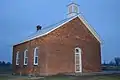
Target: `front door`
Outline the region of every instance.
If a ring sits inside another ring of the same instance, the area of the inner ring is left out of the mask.
[[[82,72],[82,67],[81,54],[81,49],[79,48],[75,48],[75,71],[76,73],[81,72]]]

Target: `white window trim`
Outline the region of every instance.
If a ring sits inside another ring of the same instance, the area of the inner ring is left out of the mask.
[[[82,74],[82,52],[80,48],[78,47],[76,48],[75,49],[75,71],[76,73],[80,73],[81,72]],[[79,56],[81,60],[78,61],[81,63],[77,64],[76,63],[76,54],[77,54],[81,55]],[[77,71],[76,69],[76,65],[80,65],[80,71]],[[76,49],[80,50],[79,51],[79,53],[76,53]]]
[[[28,52],[27,48],[24,52],[24,65],[27,65],[28,63],[28,57],[27,54],[29,54],[25,52]],[[27,59],[27,63],[25,63],[26,57]]]
[[[38,65],[38,63],[35,63],[35,58],[39,56],[36,56],[36,50],[40,48],[36,47],[34,50],[34,65]]]
[[[17,51],[16,56],[16,65],[19,65],[19,61],[18,63],[19,59],[19,51]]]

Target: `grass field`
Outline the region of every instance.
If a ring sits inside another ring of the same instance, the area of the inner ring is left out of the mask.
[[[8,80],[8,77],[6,76],[0,76],[0,80]]]
[[[120,80],[120,74],[118,75],[111,75],[97,76],[76,76],[78,77],[72,76],[60,76],[62,77],[58,76],[46,77],[39,79],[33,79],[25,78],[21,77],[23,78],[19,77],[12,77],[4,76],[0,76],[0,80]]]
[[[107,75],[103,76],[85,76],[71,77],[47,77],[40,80],[120,80],[120,75]]]

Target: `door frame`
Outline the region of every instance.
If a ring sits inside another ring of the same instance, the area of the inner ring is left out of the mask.
[[[82,55],[82,50],[78,47],[76,47],[75,50],[75,57],[74,55],[75,59],[75,73],[82,73],[82,57],[81,53]],[[76,54],[79,54],[79,64],[76,64]],[[76,70],[76,65],[79,65],[80,67],[79,71]],[[76,48],[77,50],[80,52],[76,52]]]

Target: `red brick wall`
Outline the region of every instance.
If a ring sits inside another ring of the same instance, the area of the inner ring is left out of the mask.
[[[21,52],[21,56],[24,50],[27,47],[29,51],[29,63],[28,67],[24,69],[23,66],[20,71],[24,71],[26,73],[28,73],[28,70],[32,68],[32,67],[35,68],[35,66],[33,66],[33,48],[37,47],[38,46],[40,47],[39,61],[40,66],[36,66],[38,70],[36,71],[39,73],[45,74],[46,72],[46,76],[48,74],[67,73],[65,72],[74,73],[75,71],[75,64],[74,50],[76,47],[80,47],[82,50],[82,62],[83,72],[96,72],[101,70],[100,66],[101,62],[101,54],[100,44],[96,39],[89,31],[85,26],[80,20],[79,18],[75,18],[75,19],[66,24],[52,32],[45,36],[28,42],[18,45],[14,46],[14,53],[19,50]],[[16,69],[18,68],[15,68],[15,64],[14,65],[14,71],[18,71],[19,72],[19,70]],[[21,65],[20,63],[21,67],[23,63],[22,59],[23,55],[21,58]],[[13,63],[15,63],[15,57],[14,55],[13,59]]]
[[[36,39],[31,41],[18,45],[14,46],[13,49],[13,71],[18,74],[21,72],[23,73],[21,74],[26,74],[33,73],[37,74],[40,73],[45,74],[46,63],[44,62],[46,61],[45,58],[46,60],[45,55],[45,49],[44,51],[45,47],[43,41],[39,39]],[[34,66],[34,48],[37,48],[35,47],[39,47],[40,51],[39,49],[39,64],[38,62],[39,65],[38,66]],[[27,48],[28,50],[28,54],[29,52],[28,57],[28,65],[26,66],[24,66],[24,60],[23,62],[24,58],[24,55],[23,57],[24,52]],[[21,52],[20,53],[20,65],[16,66],[16,59],[15,61],[16,57],[17,56],[15,56],[17,51]]]

